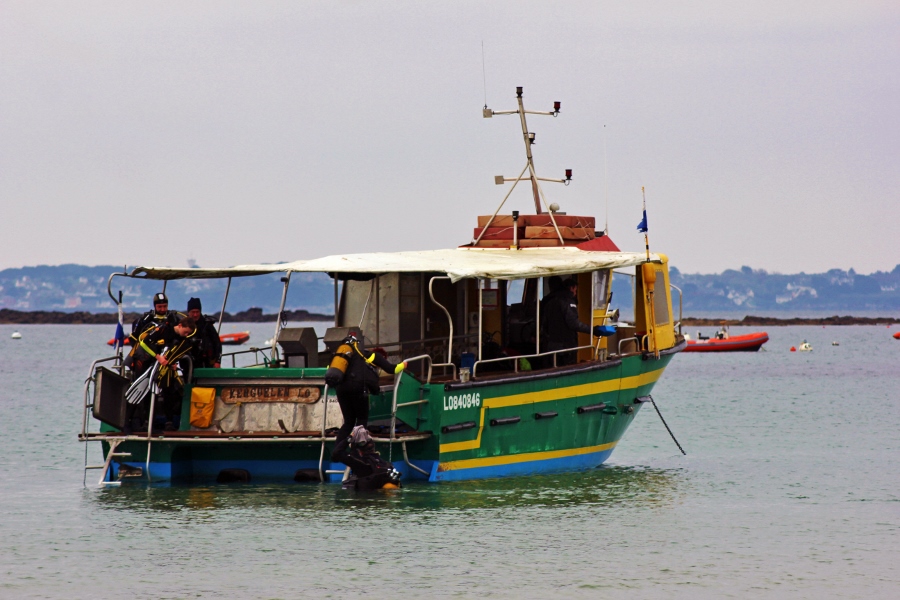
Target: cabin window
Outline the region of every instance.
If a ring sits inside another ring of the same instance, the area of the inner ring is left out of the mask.
[[[670,324],[670,317],[668,307],[668,290],[665,284],[665,273],[660,269],[656,269],[656,283],[654,287],[653,304],[654,320],[657,326]]]
[[[610,271],[606,270],[592,272],[593,292],[593,309],[605,309],[608,303],[610,276]]]

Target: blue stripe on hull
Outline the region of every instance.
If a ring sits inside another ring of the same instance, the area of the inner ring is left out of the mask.
[[[178,481],[193,482],[214,481],[222,469],[244,469],[250,473],[251,481],[292,481],[296,472],[301,469],[315,471],[318,467],[318,460],[287,460],[283,461],[235,460],[220,461],[214,460],[194,460],[187,462],[150,462],[150,472],[154,482],[165,482]],[[413,469],[401,460],[393,465],[401,473],[403,482],[413,479],[434,481],[437,468],[437,461],[412,461],[415,465],[429,473],[429,478]],[[337,483],[342,482],[342,473],[346,466],[341,463],[324,462],[323,466],[325,470],[341,471],[341,473],[326,474],[326,482]],[[118,476],[118,463],[113,462],[107,480],[116,480]],[[145,465],[142,461],[124,464],[144,470]],[[145,473],[143,478],[129,479],[136,482],[147,481]]]
[[[612,452],[613,448],[602,451],[574,456],[481,467],[458,469],[434,473],[431,481],[449,481],[479,479],[511,476],[528,475],[566,471],[583,470],[597,467],[607,460]]]

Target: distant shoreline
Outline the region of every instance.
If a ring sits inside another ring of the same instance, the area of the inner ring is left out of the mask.
[[[870,317],[836,316],[820,318],[804,318],[800,317],[784,318],[749,316],[749,315],[740,320],[732,319],[700,318],[688,317],[683,318],[681,322],[683,326],[718,327],[722,325],[735,326],[782,326],[805,325],[830,325],[834,326],[857,325],[887,325],[900,323],[900,318],[888,317]]]
[[[0,309],[0,324],[116,324],[118,319],[117,313],[64,312],[60,311],[19,311],[7,309]],[[259,308],[251,308],[234,314],[225,312],[223,322],[275,322],[278,314],[266,314]],[[305,310],[297,310],[293,311],[285,310],[283,316],[286,321],[333,321],[335,316],[315,313],[311,313]],[[124,314],[124,321],[128,326],[143,313],[128,312]],[[209,316],[218,319],[219,312]]]
[[[687,317],[683,318],[681,324],[690,327],[718,327],[722,325],[737,326],[755,326],[830,325],[834,326],[855,325],[881,325],[900,324],[900,318],[890,317],[870,317],[836,316],[817,318],[804,318],[800,317],[784,318],[753,316],[749,315],[739,319],[703,318]],[[19,311],[8,309],[0,309],[0,324],[115,324],[117,320],[117,313],[64,312],[60,311]],[[274,322],[278,315],[263,313],[261,308],[252,308],[233,314],[226,312],[222,322]],[[299,310],[292,311],[286,310],[283,316],[286,321],[334,321],[334,316]],[[124,314],[124,322],[130,325],[141,313],[129,312]],[[218,319],[218,312],[210,316]]]

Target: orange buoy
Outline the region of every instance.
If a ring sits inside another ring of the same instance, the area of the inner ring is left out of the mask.
[[[896,339],[900,339],[900,331],[893,333],[893,338]]]
[[[790,349],[790,352],[796,352],[796,347],[792,346]]]

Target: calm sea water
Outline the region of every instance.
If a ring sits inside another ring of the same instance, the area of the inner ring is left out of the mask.
[[[11,340],[12,326],[0,326],[0,598],[345,598],[349,597],[628,598],[895,598],[900,596],[900,460],[900,344],[885,327],[771,327],[765,353],[676,356],[653,395],[688,455],[682,457],[650,406],[641,412],[606,466],[589,472],[436,485],[410,485],[398,493],[359,494],[317,484],[97,488],[95,471],[82,486],[83,444],[77,443],[82,386],[90,360],[104,354],[110,326],[22,326],[23,340]],[[251,325],[256,343],[271,336],[272,324]],[[788,353],[805,338],[815,346],[812,353]],[[91,447],[89,462],[99,461],[99,450]]]

